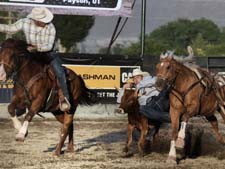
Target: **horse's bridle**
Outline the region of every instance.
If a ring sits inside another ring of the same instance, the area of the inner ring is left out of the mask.
[[[15,68],[11,65],[3,61],[0,62],[0,64],[2,64],[6,66],[11,70],[8,76],[6,77],[10,77],[14,78],[11,76],[14,76],[20,72],[30,61],[31,60],[27,60],[23,65],[18,68],[15,67]],[[15,64],[17,64],[16,62]]]
[[[201,83],[202,80],[206,77],[205,75],[199,79],[199,80],[195,82],[184,92],[182,92],[182,93],[175,88],[175,83],[177,78],[180,73],[180,71],[174,71],[176,72],[176,76],[170,81],[168,81],[166,85],[167,85],[169,90],[171,90],[171,94],[173,94],[182,104],[183,105],[184,105],[184,101],[186,96],[197,84]],[[166,78],[162,78],[160,79],[166,80]]]

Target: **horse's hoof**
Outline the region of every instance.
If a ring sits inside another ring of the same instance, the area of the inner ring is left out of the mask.
[[[67,150],[65,150],[67,154],[68,153],[74,153],[74,151],[75,153],[74,148],[67,148]]]
[[[172,156],[169,156],[166,161],[166,163],[171,164],[177,164],[176,157]]]
[[[60,152],[56,151],[54,151],[53,156],[59,157],[60,156]]]
[[[26,138],[28,135],[28,130],[25,135]]]
[[[120,156],[123,158],[128,158],[133,156],[135,154],[132,152],[122,152],[124,153]]]
[[[179,137],[178,137],[175,144],[176,149],[183,149],[185,144],[184,139]]]
[[[144,157],[145,155],[144,149],[139,147],[138,151],[139,157]]]
[[[129,149],[126,147],[124,148],[123,148],[122,152],[127,153],[128,153]]]
[[[22,133],[18,133],[15,138],[15,140],[20,142],[24,142],[25,138],[25,135]]]
[[[146,154],[142,151],[143,152],[139,152],[139,157],[144,157]]]

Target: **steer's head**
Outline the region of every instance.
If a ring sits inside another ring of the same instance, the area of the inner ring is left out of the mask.
[[[137,97],[135,93],[137,91],[133,88],[127,88],[126,90],[125,88],[124,94],[121,100],[121,102],[119,108],[120,112],[123,113],[129,113],[134,112],[138,110],[138,106],[139,106]]]

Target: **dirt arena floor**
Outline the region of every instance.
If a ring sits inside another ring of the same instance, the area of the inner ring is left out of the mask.
[[[189,157],[180,161],[178,165],[167,164],[166,160],[169,149],[170,142],[169,135],[169,125],[164,125],[160,131],[159,136],[156,143],[152,145],[152,152],[144,157],[140,157],[137,152],[136,143],[132,145],[132,154],[126,158],[122,152],[122,148],[124,147],[126,138],[126,128],[127,122],[126,117],[120,118],[108,118],[98,119],[78,118],[76,116],[74,121],[75,127],[74,135],[75,145],[75,153],[68,153],[64,152],[59,158],[52,155],[56,144],[58,142],[60,127],[61,125],[53,119],[45,119],[35,118],[29,127],[29,134],[24,143],[16,142],[14,138],[16,133],[12,126],[12,122],[6,118],[0,118],[0,169],[73,169],[77,168],[84,169],[135,169],[133,168],[142,169],[166,169],[180,168],[185,169],[193,168],[200,169],[225,169],[225,147],[216,142],[209,124],[202,119],[197,119],[192,121],[193,133],[195,132],[198,137],[196,137],[194,146],[190,147]],[[220,127],[222,132],[225,136],[225,126],[220,121]],[[134,139],[138,137],[138,132],[136,132]]]

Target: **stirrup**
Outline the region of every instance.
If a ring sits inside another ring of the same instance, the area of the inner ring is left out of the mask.
[[[69,111],[71,107],[71,106],[67,98],[65,96],[63,101],[59,100],[59,106],[61,111]]]

